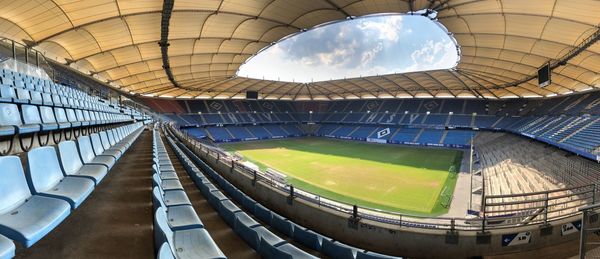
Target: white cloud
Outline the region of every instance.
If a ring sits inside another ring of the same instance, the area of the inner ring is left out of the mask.
[[[429,39],[421,48],[413,51],[410,56],[413,64],[402,70],[402,72],[409,72],[427,70],[440,69],[452,67],[455,63],[457,59],[457,53],[455,45],[453,42],[448,40],[435,42]]]

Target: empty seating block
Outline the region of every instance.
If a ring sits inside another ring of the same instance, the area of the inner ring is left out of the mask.
[[[32,195],[28,186],[19,157],[7,156],[5,157],[0,157],[0,163],[2,167],[0,174],[2,181],[0,181],[0,234],[5,236],[22,244],[26,247],[30,247],[61,223],[70,213],[70,204],[64,200],[37,195]]]

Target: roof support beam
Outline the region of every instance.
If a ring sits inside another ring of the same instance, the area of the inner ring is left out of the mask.
[[[161,23],[161,39],[158,45],[160,46],[163,63],[163,68],[169,80],[176,87],[180,87],[176,81],[171,70],[169,62],[168,49],[169,45],[168,41],[169,29],[170,20],[174,5],[174,0],[164,0],[163,5]]]

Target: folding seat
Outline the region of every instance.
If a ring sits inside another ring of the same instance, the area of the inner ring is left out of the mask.
[[[22,78],[19,78],[15,77],[14,84],[15,87],[18,88],[25,88],[25,83],[24,83]]]
[[[236,213],[236,218],[234,230],[238,235],[247,242],[249,246],[256,250],[259,250],[260,243],[261,239],[265,239],[269,243],[273,245],[279,244],[285,241],[277,236],[261,225],[252,219],[244,212]]]
[[[332,240],[325,238],[322,242],[321,250],[324,254],[333,258],[354,259],[359,249],[353,247],[339,242],[334,240]]]
[[[236,214],[242,212],[242,210],[229,200],[225,200],[220,202],[218,209],[219,214],[220,214],[224,221],[232,227],[234,227],[235,224]]]
[[[40,130],[40,124],[22,124],[21,117],[18,108],[16,104],[0,103],[0,136],[8,136],[16,134],[24,134],[36,132]]]
[[[26,89],[20,88],[16,88],[16,99],[13,100],[13,102],[18,103],[30,103],[31,99],[31,97],[29,91]]]
[[[168,226],[168,221],[166,213],[163,208],[159,208],[155,214],[155,242],[158,242],[157,246],[165,242],[167,242],[176,258],[184,259],[189,258],[226,258],[209,234],[204,228],[197,228],[174,231]]]
[[[56,125],[58,129],[62,129],[67,128],[71,125],[57,123],[52,107],[44,106],[40,106],[39,108],[41,119],[43,123],[43,124],[52,125]]]
[[[15,252],[16,248],[12,240],[0,235],[0,258],[5,259],[13,258],[15,256]]]
[[[30,102],[31,104],[40,105],[44,104],[44,101],[41,93],[36,91],[29,91],[31,97]]]
[[[119,141],[121,140],[116,137],[115,136],[114,129],[110,129],[112,130],[108,130],[104,131],[107,136],[107,137],[112,148],[120,150],[122,150],[123,154],[129,147],[129,144],[126,142],[121,142]]]
[[[66,109],[55,107],[54,110],[55,119],[59,126],[59,129],[64,129],[73,127],[72,126],[72,124],[68,121],[65,110]],[[40,107],[43,108],[47,108],[44,106]],[[43,113],[42,116],[44,116]]]
[[[2,84],[12,86],[14,86],[14,82],[13,79],[12,79],[7,76],[3,77],[2,78]]]
[[[91,117],[90,112],[88,110],[84,110],[82,111],[85,121],[88,121],[89,125],[95,125],[97,124],[95,120]]]
[[[77,119],[79,118],[77,118],[74,110],[72,109],[65,109],[67,120],[69,122],[70,122],[72,127],[80,127],[82,126],[82,122]]]
[[[214,191],[218,191],[218,188],[213,185],[212,183],[208,183],[208,184],[203,185],[200,187],[200,191],[201,191],[204,197],[208,198],[211,194]]]
[[[5,85],[1,85],[0,88],[0,102],[12,102],[17,98],[15,93],[14,88]]]
[[[94,188],[94,181],[90,179],[86,178],[67,176],[65,177],[63,171],[61,170],[56,151],[54,147],[40,147],[32,150],[27,153],[28,161],[27,180],[35,194],[39,194],[44,196],[62,199],[70,203],[71,207],[75,209],[90,195]]]
[[[60,98],[60,96],[54,93],[52,93],[52,101],[55,107],[63,107],[63,104]]]
[[[45,92],[43,93],[42,94],[43,105],[49,106],[53,106],[54,105],[51,94]]]
[[[289,237],[293,237],[293,233],[294,227],[293,223],[284,217],[281,216],[275,213],[272,213],[272,220],[270,225],[275,229],[281,233],[284,234]]]
[[[170,190],[168,191],[158,188],[163,199],[162,199],[166,207],[178,206],[183,205],[191,205],[191,203],[184,190]]]
[[[169,179],[165,180],[161,179],[159,173],[155,172],[154,174],[153,172],[153,186],[158,186],[162,189],[167,191],[170,190],[184,190],[182,186],[180,181],[177,179]]]
[[[204,226],[194,209],[191,205],[187,205],[173,206],[169,207],[164,203],[164,199],[160,192],[159,187],[153,187],[153,202],[155,210],[162,208],[166,210],[168,221],[169,227],[173,230],[178,230],[204,227]]]
[[[20,159],[15,156],[0,157],[0,163],[2,167],[0,174],[2,181],[0,181],[0,234],[5,236],[22,244],[26,247],[30,247],[61,223],[70,213],[70,207],[69,203],[63,200],[39,195],[32,195],[24,174]]]
[[[105,149],[99,134],[95,133],[90,135],[91,140],[93,149],[96,156],[103,155],[113,156],[117,161],[121,156],[121,152],[113,150],[105,150]]]
[[[397,257],[385,255],[373,252],[367,251],[358,251],[356,255],[356,259],[400,259],[400,257]]]
[[[317,251],[320,251],[321,249],[323,239],[326,239],[321,235],[316,233],[308,229],[301,227],[297,225],[294,225],[293,235],[293,239],[302,245]]]
[[[94,181],[95,185],[98,185],[108,172],[108,168],[103,165],[86,164],[86,165],[83,164],[76,146],[76,143],[73,141],[64,141],[58,144],[58,151],[61,165],[65,174],[68,176],[83,177],[90,179]]]
[[[156,257],[158,259],[175,259],[172,252],[170,247],[168,243],[166,242],[164,242],[160,247]]]
[[[40,125],[40,130],[43,131],[49,131],[58,129],[58,124],[49,122],[47,123],[43,121],[40,117],[40,114],[38,110],[38,107],[33,105],[22,105],[21,107],[23,115],[23,119],[25,124],[36,124]],[[48,108],[50,107],[45,107]]]
[[[178,176],[177,176],[176,172],[172,171],[161,171],[156,164],[151,165],[153,169],[153,173],[159,175],[160,179],[163,180],[179,180]]]
[[[98,133],[100,137],[101,141],[102,144],[105,150],[108,151],[118,152],[122,155],[125,151],[125,148],[121,146],[115,146],[114,140],[113,139],[112,143],[108,137],[107,131],[103,131]]]
[[[82,160],[84,164],[97,165],[102,165],[106,166],[109,171],[115,164],[116,160],[113,156],[107,155],[102,155],[102,151],[97,151],[101,153],[98,155],[96,154],[92,145],[90,136],[80,136],[77,141],[78,146],[80,155]]]
[[[256,204],[254,208],[253,213],[258,219],[266,223],[267,224],[271,225],[271,222],[273,218],[273,214],[272,211],[267,208],[266,208],[260,204]]]
[[[84,116],[84,114],[82,110],[77,109],[73,111],[75,111],[75,114],[77,121],[81,122],[82,126],[89,126],[90,124],[90,123]]]

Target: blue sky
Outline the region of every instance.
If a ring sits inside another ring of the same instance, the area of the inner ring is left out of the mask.
[[[274,45],[250,59],[239,68],[238,76],[265,79],[286,81],[305,82],[416,71],[452,68],[456,63],[458,58],[454,41],[438,25],[427,18],[417,15],[413,16],[405,15],[394,15],[390,16],[374,16],[345,21],[316,28],[289,38]]]

